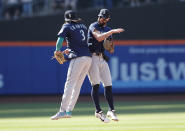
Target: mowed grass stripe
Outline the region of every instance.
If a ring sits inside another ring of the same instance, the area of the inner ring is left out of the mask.
[[[185,109],[185,105],[181,105],[183,104],[179,105],[156,105],[148,106],[150,105],[146,106],[135,106],[119,107],[118,105],[117,110],[135,110],[137,107],[138,111],[140,109],[178,109],[176,108],[181,109]],[[27,112],[32,112],[36,113],[41,111],[38,110],[28,109],[13,109],[15,110],[9,109],[5,109],[3,110],[4,109],[0,110],[0,113],[12,113]],[[81,109],[75,109],[75,111],[88,111],[93,109],[91,108],[85,107],[87,108]],[[53,109],[42,109],[42,112],[46,112],[51,111],[59,109],[57,108]],[[106,110],[106,107],[102,107],[105,108]]]
[[[92,104],[82,102],[78,102],[73,113],[73,118],[69,119],[62,119],[55,121],[50,120],[50,116],[56,113],[58,109],[59,105],[56,103],[26,103],[28,104],[16,103],[14,107],[14,103],[8,104],[0,104],[0,131],[61,131],[120,131],[185,131],[185,109],[184,111],[185,102],[158,102],[160,103],[154,102],[132,102],[130,103],[120,102],[116,107],[120,121],[118,122],[111,121],[110,123],[102,123],[99,119],[95,118],[94,113],[94,108]],[[107,111],[107,103],[101,103],[103,110]]]

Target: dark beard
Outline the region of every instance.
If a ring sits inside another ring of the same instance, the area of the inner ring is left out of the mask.
[[[99,23],[100,26],[105,26],[107,24],[103,22],[104,23]]]

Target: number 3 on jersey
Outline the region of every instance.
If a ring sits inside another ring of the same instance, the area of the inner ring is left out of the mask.
[[[84,41],[86,37],[85,38],[85,34],[83,30],[80,30],[80,32],[82,36],[82,41]]]

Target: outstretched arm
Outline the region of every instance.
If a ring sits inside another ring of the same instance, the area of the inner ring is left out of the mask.
[[[92,33],[95,38],[100,42],[104,40],[110,36],[115,33],[120,33],[124,31],[124,29],[120,28],[116,29],[113,29],[109,31],[104,33],[100,33],[99,31],[95,29]]]

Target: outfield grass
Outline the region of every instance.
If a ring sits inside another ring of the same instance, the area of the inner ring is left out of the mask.
[[[120,121],[118,122],[111,121],[110,123],[103,123],[98,119],[94,117],[94,108],[91,102],[78,102],[73,112],[73,118],[67,119],[66,118],[58,120],[50,120],[50,116],[54,115],[57,111],[59,107],[59,103],[10,103],[4,104],[6,103],[0,103],[0,131],[185,131],[185,102],[116,102],[116,107]],[[107,109],[107,103],[101,103],[103,109],[105,113]]]

